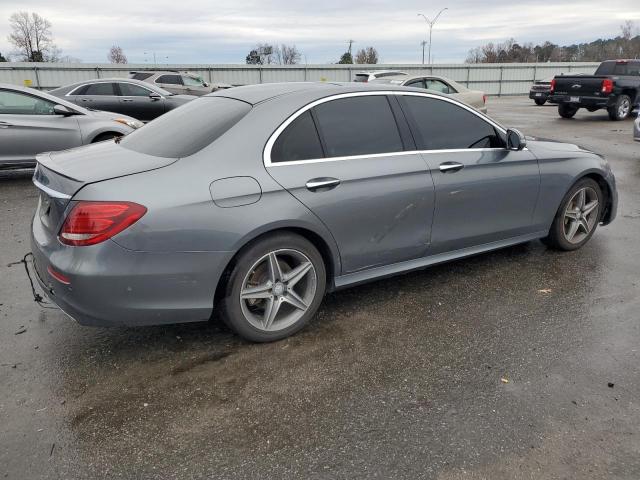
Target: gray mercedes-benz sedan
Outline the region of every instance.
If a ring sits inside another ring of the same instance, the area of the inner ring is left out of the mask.
[[[291,83],[241,87],[204,96],[163,116],[121,140],[39,157],[34,181],[41,194],[32,225],[32,250],[38,279],[53,301],[70,316],[85,325],[145,325],[208,320],[216,310],[237,333],[251,341],[272,341],[300,330],[314,315],[325,292],[536,239],[560,250],[574,250],[587,243],[599,224],[609,224],[616,216],[617,198],[614,176],[605,158],[571,144],[524,138],[518,131],[506,129],[478,111],[448,97],[412,88],[361,84]]]
[[[36,154],[47,151],[62,150],[126,135],[135,129],[141,127],[142,123],[130,117],[108,112],[88,110],[43,92],[32,89],[6,84],[0,84],[0,169],[13,168],[32,168],[36,162]]]

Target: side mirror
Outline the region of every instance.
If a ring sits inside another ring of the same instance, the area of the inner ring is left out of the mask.
[[[53,106],[53,110],[54,114],[59,115],[66,116],[64,117],[75,115],[75,112],[63,105],[57,104]]]
[[[209,83],[205,82],[203,82],[203,86],[205,87],[209,87],[210,86]]]
[[[154,92],[149,95],[149,97],[150,99],[155,101],[160,99],[163,97],[159,94]]]
[[[507,150],[518,151],[523,150],[526,146],[526,140],[523,134],[519,131],[515,129],[508,129],[506,134],[507,138]]]

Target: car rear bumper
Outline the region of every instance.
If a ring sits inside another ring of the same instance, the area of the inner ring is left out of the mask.
[[[580,108],[587,108],[598,109],[607,108],[615,104],[615,97],[596,97],[575,95],[577,96],[567,95],[550,95],[549,100],[559,104],[568,103]],[[578,99],[578,101],[573,101],[574,97]]]
[[[31,239],[34,267],[39,284],[55,304],[71,317],[83,325],[100,326],[132,326],[155,325],[209,320],[212,312],[214,295],[218,280],[231,256],[230,252],[186,252],[164,253],[136,252],[128,250],[109,240],[97,245],[85,247],[68,247],[55,240],[49,244],[40,238],[38,220],[34,218]],[[68,278],[70,282],[67,286],[48,272],[49,267]]]

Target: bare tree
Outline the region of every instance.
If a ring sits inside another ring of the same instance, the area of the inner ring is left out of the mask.
[[[374,47],[370,46],[359,50],[356,54],[354,60],[355,64],[377,64],[379,60],[378,52]]]
[[[117,64],[127,64],[128,62],[127,58],[123,50],[120,46],[114,45],[110,49],[107,57],[110,63]]]
[[[289,46],[283,43],[280,47],[276,47],[274,51],[275,58],[277,63],[283,65],[289,65],[298,64],[301,58],[301,54],[295,45]]]
[[[22,11],[11,14],[9,21],[10,27],[12,31],[7,39],[13,44],[16,49],[16,55],[20,60],[33,62],[56,61],[60,54],[60,50],[53,44],[51,30],[51,24],[48,20],[36,13],[30,13]]]

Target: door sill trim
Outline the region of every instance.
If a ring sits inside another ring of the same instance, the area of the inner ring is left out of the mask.
[[[548,235],[548,231],[540,231],[532,233],[461,249],[384,266],[347,274],[335,277],[334,281],[335,289],[339,289],[395,275],[395,274],[404,273],[442,263],[522,243],[537,239],[542,238]]]

